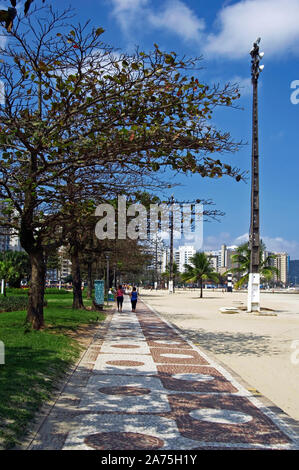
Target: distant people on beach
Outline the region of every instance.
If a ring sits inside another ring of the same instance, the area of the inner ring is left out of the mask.
[[[136,310],[136,306],[138,297],[138,293],[136,287],[133,287],[132,292],[130,293],[132,309],[132,312],[135,312]]]

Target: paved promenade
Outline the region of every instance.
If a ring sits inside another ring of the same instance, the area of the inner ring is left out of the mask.
[[[35,436],[27,448],[32,450],[40,449],[87,450],[173,450],[228,449],[299,449],[299,437],[285,421],[255,397],[226,371],[212,360],[196,346],[187,340],[173,327],[142,303],[138,302],[136,314],[132,312],[129,300],[126,295],[123,312],[110,315],[104,326],[99,329],[92,343]]]

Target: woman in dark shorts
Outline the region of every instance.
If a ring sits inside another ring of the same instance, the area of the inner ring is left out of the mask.
[[[134,313],[136,309],[137,299],[138,296],[136,287],[133,287],[133,289],[131,293],[130,294],[131,298],[132,310]]]
[[[124,293],[121,285],[120,284],[117,290],[117,298],[116,296],[118,312],[122,312],[122,308],[123,302],[124,296],[123,298]]]

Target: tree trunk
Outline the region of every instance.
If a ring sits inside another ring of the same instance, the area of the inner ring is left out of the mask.
[[[83,299],[82,294],[82,284],[80,268],[79,259],[79,254],[78,250],[74,247],[72,247],[71,257],[72,267],[72,272],[73,294],[73,304],[72,308],[75,309],[84,309]]]
[[[87,281],[88,285],[87,292],[87,298],[90,299],[91,299],[92,295],[92,290],[93,286],[92,279],[92,262],[88,262],[87,266],[88,270],[88,277]]]
[[[44,299],[45,275],[46,271],[44,259],[43,252],[42,248],[40,248],[29,254],[31,265],[31,276],[29,294],[29,299],[27,312],[26,323],[30,323],[35,330],[41,329],[44,325],[44,313],[43,315]]]
[[[203,296],[203,281],[204,280],[200,279],[200,298],[204,297]]]

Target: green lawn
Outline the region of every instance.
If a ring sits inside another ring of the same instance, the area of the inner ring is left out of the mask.
[[[79,357],[81,346],[67,334],[74,331],[81,325],[95,323],[104,319],[105,315],[100,312],[86,310],[72,310],[72,293],[67,294],[46,294],[48,305],[44,310],[46,326],[45,330],[24,332],[24,321],[26,315],[24,311],[18,312],[0,313],[0,339],[5,345],[5,364],[0,366],[0,448],[12,448],[26,432],[26,426],[44,401],[49,399],[58,379],[62,377],[66,370]],[[91,305],[91,301],[85,300],[85,306]]]

